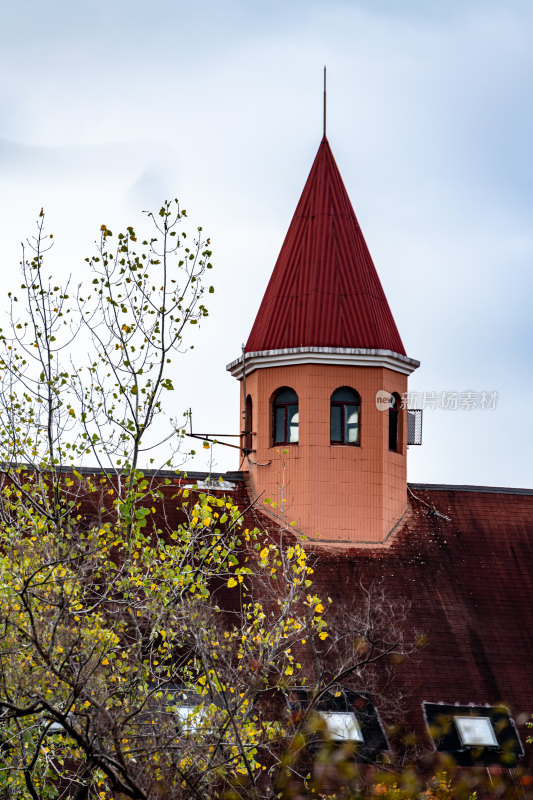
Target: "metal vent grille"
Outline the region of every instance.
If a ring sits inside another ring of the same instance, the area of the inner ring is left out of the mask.
[[[422,445],[422,409],[407,409],[407,445]]]

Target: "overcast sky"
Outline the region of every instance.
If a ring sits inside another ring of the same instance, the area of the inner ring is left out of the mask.
[[[197,336],[195,349],[175,362],[175,415],[192,405],[195,429],[217,433],[238,431],[238,383],[224,370],[246,339],[322,135],[322,65],[328,66],[328,137],[385,290],[408,354],[422,362],[409,385],[416,392],[499,392],[495,411],[425,410],[423,446],[409,450],[409,478],[413,481],[532,487],[533,395],[532,347],[533,249],[533,3],[519,0],[350,0],[188,1],[91,0],[3,3],[0,36],[0,117],[1,267],[4,286],[15,279],[20,240],[29,234],[42,205],[56,240],[53,264],[59,275],[81,275],[102,222],[113,228],[140,223],[141,210],[159,205],[164,197],[180,197],[191,219],[211,235],[216,289],[209,318]],[[218,469],[237,468],[236,451],[218,445],[214,456]],[[206,468],[204,452],[190,466]]]

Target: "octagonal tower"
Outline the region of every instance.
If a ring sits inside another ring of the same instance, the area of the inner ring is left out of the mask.
[[[401,401],[407,391],[407,377],[420,363],[407,357],[378,276],[326,137],[323,137],[242,356],[226,368],[244,384],[241,393],[241,442],[253,495],[276,502],[271,512],[294,524],[295,530],[325,545],[376,544],[385,542],[404,516],[407,505],[407,419]]]

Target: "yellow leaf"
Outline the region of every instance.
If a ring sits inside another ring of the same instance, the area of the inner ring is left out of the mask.
[[[229,579],[227,584],[228,588],[232,588],[237,585],[237,582],[233,577]]]

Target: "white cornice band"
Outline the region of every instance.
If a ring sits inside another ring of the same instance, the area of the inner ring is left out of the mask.
[[[387,368],[403,374],[409,375],[420,365],[419,361],[389,350],[353,348],[311,347],[299,347],[274,350],[250,352],[245,354],[245,374],[247,375],[257,369],[282,366],[314,363],[347,366],[359,366]],[[241,379],[243,375],[243,358],[241,357],[227,365],[226,369],[236,378]]]

